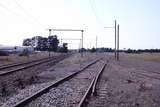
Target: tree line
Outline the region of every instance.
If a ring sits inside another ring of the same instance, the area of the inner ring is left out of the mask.
[[[133,49],[129,49],[123,52],[128,53],[137,53],[137,54],[146,52],[151,53],[159,53],[160,51],[160,49],[139,49],[137,50]]]
[[[134,49],[129,49],[125,50],[119,50],[119,52],[131,53],[135,53],[138,54],[147,52],[148,53],[159,53],[160,51],[160,49],[136,49],[138,50]],[[84,49],[84,51],[93,52],[97,52],[95,51],[100,52],[115,52],[115,50],[111,48],[107,48],[103,47],[101,48],[97,48],[97,49],[93,47],[94,48],[88,49]]]
[[[44,37],[40,36],[35,36],[31,38],[24,39],[23,42],[23,46],[32,46],[35,50],[40,51],[46,51],[61,52],[68,52],[68,50],[67,43],[63,43],[63,45],[61,46],[59,46],[59,38],[58,40],[57,35],[53,35],[53,36]]]

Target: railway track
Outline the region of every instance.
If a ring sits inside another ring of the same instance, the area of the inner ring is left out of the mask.
[[[137,74],[148,78],[160,80],[160,73],[154,72],[150,72],[146,71],[148,72],[133,72]]]
[[[92,85],[94,82],[94,85],[89,87],[94,87],[94,89],[95,89],[96,85],[97,82],[101,73],[104,69],[106,65],[107,64],[105,64],[101,62],[101,65],[104,64],[98,73],[92,70],[98,69],[100,68],[96,68],[98,67],[94,65],[98,63],[100,63],[100,59],[96,59],[98,60],[93,61],[84,67],[77,71],[72,73],[69,75],[65,76],[65,77],[58,80],[49,85],[35,93],[28,97],[24,99],[19,102],[18,102],[14,105],[12,106],[15,107],[22,107],[27,105],[33,101],[40,97],[46,93],[50,92],[53,88],[56,89],[59,87],[61,87],[62,88],[64,84],[65,86],[67,81],[69,83],[71,82],[72,84],[72,81],[75,81],[74,84],[77,84],[79,87],[80,85],[79,83],[78,85],[76,81],[80,81],[81,80],[82,82],[87,81],[88,83],[87,88],[90,82],[91,82]],[[92,68],[89,67],[94,66],[95,68],[89,71],[86,71],[87,70]],[[92,77],[88,78],[90,77],[86,77],[86,72],[87,73],[88,72],[87,76],[88,75],[92,75]],[[80,75],[84,75],[85,76],[77,77]],[[95,90],[93,92],[94,94],[95,92]],[[77,86],[76,89],[77,87],[79,91],[79,89]],[[85,83],[84,83],[85,85],[87,84]],[[70,86],[75,86],[73,85],[72,85]],[[77,93],[76,91],[75,93]],[[83,93],[85,93],[84,91]],[[84,97],[83,99],[85,99]],[[96,75],[98,76],[95,76]],[[89,82],[88,80],[89,79]],[[79,101],[80,103],[80,100]],[[78,103],[77,104],[78,106]]]
[[[9,68],[23,65],[28,64],[33,62],[37,62],[42,60],[49,59],[49,57],[45,58],[43,58],[41,59],[35,60],[24,62],[15,63],[3,65],[0,66],[0,70],[3,70]]]
[[[23,63],[18,64],[14,64],[6,66],[1,67],[0,69],[1,71],[0,72],[0,76],[4,76],[15,72],[18,71],[26,69],[32,67],[39,65],[44,63],[55,62],[55,63],[63,59],[69,55],[64,55],[66,56],[62,55],[62,56],[56,57],[45,58],[43,59],[31,61]]]
[[[98,73],[92,80],[92,81],[89,86],[86,92],[82,98],[80,102],[77,107],[85,107],[86,106],[88,101],[87,101],[90,96],[91,98],[91,95],[96,95],[96,88],[98,81],[100,77],[100,76],[104,70],[107,64],[106,62],[102,67],[98,72]]]
[[[145,77],[149,78],[154,79],[160,80],[160,72],[154,71],[149,71],[137,69],[134,70],[136,71],[128,71],[131,73],[136,74],[136,76]]]

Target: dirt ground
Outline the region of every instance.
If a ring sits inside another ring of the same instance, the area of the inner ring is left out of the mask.
[[[47,52],[35,52],[30,54],[28,55],[30,56],[19,56],[19,54],[11,54],[8,56],[0,56],[0,67],[2,65],[16,63],[20,62],[24,62],[28,61],[35,60],[43,58],[48,57],[49,53]],[[58,53],[51,53],[52,57],[54,54],[54,56],[60,54]]]
[[[37,69],[30,68],[33,70],[27,70],[27,75],[29,75],[32,73],[34,73],[34,75],[36,70],[36,77],[35,80],[31,80],[33,81],[29,84],[25,85],[25,86],[23,89],[16,86],[13,88],[17,90],[7,92],[9,93],[7,94],[9,95],[3,96],[0,95],[0,106],[4,104],[4,107],[6,107],[5,104],[10,105],[11,103],[11,105],[20,100],[27,97],[27,96],[32,94],[38,90],[39,90],[57,80],[65,76],[74,72],[75,72],[83,67],[87,64],[96,59],[98,59],[97,58],[96,54],[92,53],[84,53],[82,58],[80,53],[78,53],[70,56],[56,64],[49,64],[45,67],[44,65],[43,68],[41,68],[42,71],[41,72]],[[21,75],[20,71],[19,73],[15,74],[15,77],[20,77],[21,79],[24,74]],[[9,78],[12,80],[13,77]],[[10,88],[6,90],[8,91]],[[25,77],[27,77],[26,75]],[[24,78],[23,79],[24,81]]]
[[[158,54],[136,54],[138,55],[132,54],[121,54],[120,59],[119,61],[115,61],[114,58],[113,54],[105,54],[107,60],[107,57],[111,57],[109,63],[105,69],[102,75],[99,83],[97,89],[97,96],[92,96],[89,102],[88,107],[159,107],[160,103],[160,73],[160,64],[159,59],[160,61],[160,55]],[[142,74],[140,73],[144,74],[146,75],[140,75]],[[154,58],[157,57],[157,59]]]
[[[101,78],[97,87],[97,94],[96,96],[92,96],[88,102],[88,107],[159,107],[160,103],[160,54],[152,54],[148,53],[142,54],[128,54],[120,53],[120,59],[119,61],[115,61],[114,57],[114,53],[100,53],[96,54],[86,53],[84,55],[84,59],[79,55],[74,55],[68,59],[66,59],[56,65],[59,68],[65,68],[65,67],[74,69],[75,68],[80,68],[85,60],[89,60],[90,58],[92,59],[97,57],[103,57],[103,60],[106,61],[108,60],[109,62],[106,67],[102,75],[101,74]],[[67,69],[63,70],[63,72],[57,72],[56,68],[53,67],[49,71],[42,74],[37,76],[43,78],[49,78],[47,74],[51,76],[51,72],[48,72],[51,71],[57,73],[63,73],[59,75],[61,75],[68,71]],[[75,67],[72,66],[75,65]]]
[[[121,56],[124,57],[128,58],[137,59],[145,61],[151,61],[156,62],[160,62],[160,53],[149,53],[135,54],[129,54],[121,53]]]

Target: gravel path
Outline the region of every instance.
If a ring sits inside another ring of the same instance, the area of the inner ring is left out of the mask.
[[[59,86],[52,89],[47,93],[38,98],[34,101],[33,101],[26,107],[55,107],[53,106],[60,107],[76,107],[78,104],[80,100],[84,94],[88,86],[95,75],[102,65],[103,63],[103,61],[101,61],[93,65],[84,71],[83,71],[75,77],[59,85]]]

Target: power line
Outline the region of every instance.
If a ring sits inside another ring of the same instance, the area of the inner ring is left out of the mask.
[[[25,9],[15,0],[14,0],[17,6],[22,10],[23,10],[23,11],[27,16],[32,17],[32,15],[27,12],[26,9]]]
[[[4,9],[17,17],[20,17],[24,19],[29,21],[29,20],[16,12],[9,8],[5,5],[1,3],[0,6],[0,7],[4,8]],[[22,10],[23,10],[26,15],[31,18],[31,16],[34,21],[35,22],[36,20],[37,24],[41,25],[43,24],[38,23],[36,19],[33,19],[33,18],[30,14],[29,16],[29,12],[28,14],[26,10],[25,12],[25,9],[15,0],[16,5]],[[32,23],[30,22],[30,24],[34,24]]]
[[[52,30],[53,31],[79,31],[83,32],[85,30],[75,29],[46,29],[50,31]]]
[[[39,19],[37,19],[30,14],[17,0],[14,0],[17,6],[29,17],[35,22],[37,22],[37,24],[39,24],[40,26],[44,26],[37,20]]]
[[[91,0],[89,0],[90,6],[93,13],[98,23],[99,23],[99,20],[96,14],[95,9],[93,5]]]
[[[94,1],[90,0],[89,0],[90,6],[93,13],[96,19],[97,23],[100,23],[98,24],[102,25],[96,12],[96,11],[95,7],[96,9]]]
[[[62,39],[60,40],[81,40],[81,39],[69,38],[64,38]]]
[[[13,11],[3,4],[0,4],[0,7],[4,8],[4,9],[13,14],[17,16],[20,16],[15,12]]]

